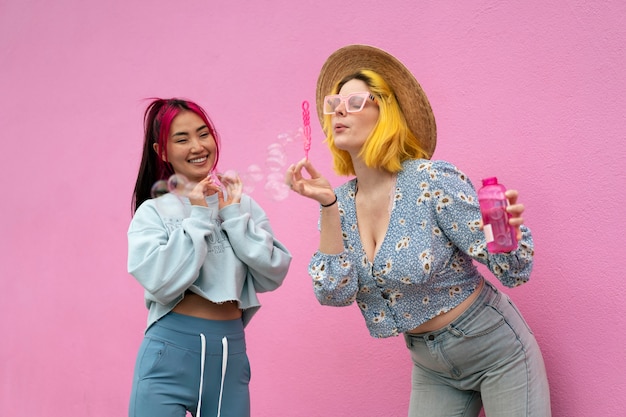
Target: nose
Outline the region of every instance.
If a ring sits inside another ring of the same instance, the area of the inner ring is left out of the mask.
[[[335,109],[335,114],[344,116],[347,114],[346,103],[345,99],[342,98],[342,99]]]
[[[199,137],[195,136],[194,136],[190,139],[191,151],[194,152],[202,150],[202,144]]]

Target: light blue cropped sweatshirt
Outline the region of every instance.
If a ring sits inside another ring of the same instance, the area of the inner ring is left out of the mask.
[[[217,195],[207,197],[208,207],[191,205],[187,198],[170,193],[144,202],[136,211],[128,229],[128,270],[144,288],[145,300],[148,311],[147,328],[172,310],[184,297],[184,293],[188,290],[216,303],[236,301],[243,312],[244,327],[260,307],[257,293],[275,290],[282,284],[291,261],[291,253],[274,237],[268,218],[260,206],[244,193],[240,203],[218,208]]]

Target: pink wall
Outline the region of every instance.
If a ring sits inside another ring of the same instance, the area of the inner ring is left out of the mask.
[[[509,292],[533,327],[544,352],[550,379],[555,417],[619,416],[626,410],[624,260],[626,82],[624,77],[626,5],[622,0],[553,2],[537,1],[360,1],[247,1],[213,2],[204,0],[128,2],[4,0],[0,2],[0,121],[3,149],[0,155],[3,233],[0,242],[0,416],[123,416],[126,412],[132,368],[146,318],[140,286],[126,273],[126,231],[130,216],[130,199],[141,147],[141,119],[146,97],[179,95],[195,99],[208,108],[223,136],[223,167],[245,171],[252,163],[265,167],[267,146],[301,126],[300,102],[314,101],[315,79],[326,56],[347,43],[372,43],[394,53],[413,70],[431,99],[438,122],[439,142],[435,157],[453,161],[475,180],[496,174],[506,186],[519,188],[536,241],[536,264],[531,283]],[[356,306],[340,309],[319,306],[313,297],[305,266],[316,247],[316,206],[299,198],[273,199],[258,185],[252,193],[267,210],[276,231],[294,254],[293,266],[282,289],[262,296],[264,307],[247,330],[253,371],[252,388],[254,416],[404,416],[408,401],[410,364],[402,339],[375,340],[369,337]],[[332,175],[318,124],[314,124],[311,158],[327,175]],[[290,157],[300,158],[299,144],[288,147]]]

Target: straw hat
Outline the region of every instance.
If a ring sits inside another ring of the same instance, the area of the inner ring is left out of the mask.
[[[368,69],[380,74],[391,87],[398,101],[410,129],[419,140],[430,158],[433,154],[436,144],[436,126],[434,116],[429,101],[421,87],[411,72],[396,58],[390,54],[375,47],[364,45],[348,45],[334,52],[326,61],[321,70],[317,83],[316,99],[317,111],[320,122],[323,126],[323,113],[322,108],[324,96],[330,94],[335,84],[346,76],[351,75],[362,69]]]

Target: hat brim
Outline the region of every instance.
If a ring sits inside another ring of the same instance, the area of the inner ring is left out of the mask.
[[[430,158],[434,152],[436,145],[436,125],[434,115],[428,99],[422,88],[413,75],[399,60],[390,54],[376,47],[365,45],[349,45],[335,51],[326,61],[321,70],[317,81],[316,102],[318,117],[323,127],[323,113],[322,108],[324,96],[328,95],[338,81],[363,69],[368,69],[380,74],[391,87],[398,101],[409,128],[418,139]]]

